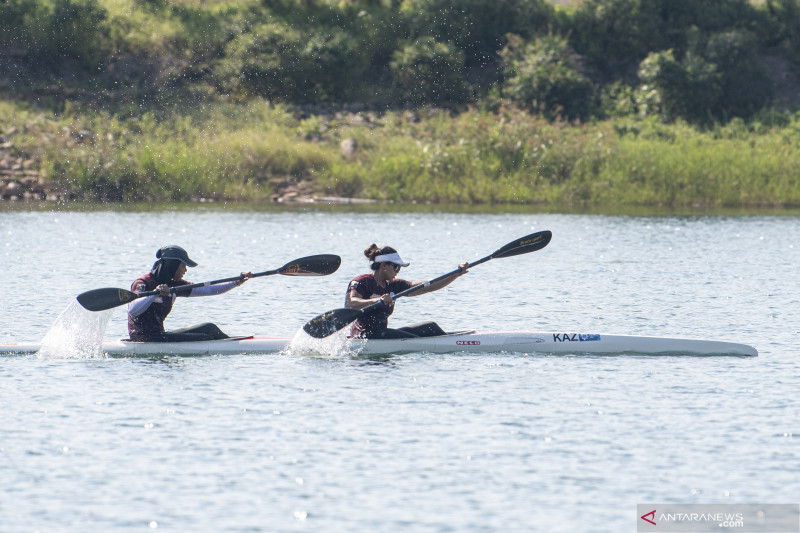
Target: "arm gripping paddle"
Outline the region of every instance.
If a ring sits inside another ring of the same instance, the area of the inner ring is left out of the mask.
[[[256,273],[252,277],[258,277],[278,274],[290,276],[322,276],[334,273],[340,267],[341,259],[338,255],[323,254],[305,257],[292,261],[277,269]],[[114,288],[101,288],[82,293],[77,296],[78,303],[90,311],[102,311],[122,305],[139,298],[158,294],[158,291],[151,291],[136,293],[124,289]],[[201,283],[180,286],[171,288],[170,292],[174,293],[188,291],[194,288],[234,281],[242,281],[244,277],[240,275],[232,277]]]
[[[319,315],[305,324],[302,329],[313,338],[324,338],[333,334],[367,313],[381,305],[380,302],[360,309],[344,308],[335,309]],[[516,240],[497,250],[492,254],[469,264],[470,268],[493,259],[515,256],[536,251],[542,249],[550,242],[553,234],[549,231],[541,231]],[[434,279],[407,289],[393,296],[393,300],[410,294],[458,273],[458,269]]]

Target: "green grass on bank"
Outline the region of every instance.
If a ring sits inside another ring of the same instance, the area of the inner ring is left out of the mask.
[[[407,0],[0,0],[0,192],[8,197],[8,175],[29,180],[38,173],[78,200],[123,202],[181,202],[210,198],[250,202],[307,193],[433,204],[548,206],[798,206],[797,159],[800,95],[796,81],[800,28],[800,0],[774,0],[754,9],[745,1],[517,0],[506,2]],[[340,144],[353,139],[358,149],[345,155]],[[334,112],[343,107],[394,111]]]
[[[667,126],[656,122],[611,121],[581,126],[547,122],[516,111],[495,115],[472,112],[453,117],[442,114],[413,125],[391,126],[379,134],[361,134],[369,149],[356,165],[336,158],[322,183],[341,192],[364,190],[371,197],[392,200],[431,200],[435,202],[579,205],[612,205],[800,206],[797,165],[800,155],[796,120],[783,127],[755,134],[741,122],[703,133],[684,124]]]
[[[122,119],[105,113],[67,107],[55,114],[7,99],[0,102],[0,134],[6,134],[15,152],[33,160],[43,176],[72,191],[76,198],[104,201],[184,201],[207,197],[258,202],[271,197],[279,187],[298,182],[310,183],[317,194],[372,198],[383,201],[404,202],[586,206],[800,206],[800,115],[783,116],[772,125],[734,121],[725,126],[702,131],[682,123],[666,125],[654,120],[619,119],[589,124],[554,123],[511,108],[497,113],[469,110],[456,115],[441,110],[299,116],[266,102],[207,104],[188,111],[158,111]],[[343,139],[355,139],[358,147],[353,157],[344,156],[339,144]]]

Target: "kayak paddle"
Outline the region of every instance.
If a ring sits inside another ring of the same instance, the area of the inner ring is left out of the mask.
[[[252,278],[278,274],[290,276],[325,276],[333,273],[340,267],[341,259],[338,255],[323,254],[296,259],[277,269],[253,274]],[[139,298],[159,294],[158,290],[135,293],[128,290],[116,288],[101,288],[85,292],[77,296],[78,302],[89,311],[102,311],[122,305]],[[183,292],[200,287],[234,281],[241,281],[245,277],[237,276],[206,282],[174,287],[170,289],[171,293]]]
[[[379,302],[360,309],[344,308],[335,309],[319,315],[305,324],[302,329],[313,338],[324,338],[333,334],[367,313],[373,311],[383,303]],[[542,249],[550,242],[552,235],[551,231],[541,231],[516,240],[502,247],[492,254],[470,264],[469,269],[490,260],[524,254]],[[461,269],[457,269],[434,279],[410,288],[392,296],[393,300],[410,294],[458,273]]]

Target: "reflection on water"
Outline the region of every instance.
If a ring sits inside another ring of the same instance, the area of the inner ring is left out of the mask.
[[[0,404],[4,406],[0,454],[2,531],[129,531],[145,528],[173,531],[406,531],[482,533],[488,531],[615,532],[631,530],[638,502],[775,502],[800,492],[800,479],[788,465],[796,464],[800,378],[797,327],[800,216],[711,216],[705,212],[608,216],[520,211],[452,211],[427,205],[404,211],[387,206],[356,210],[178,206],[148,211],[0,212],[0,263],[7,274],[1,283],[0,341],[44,341],[50,356],[0,358]],[[411,281],[434,278],[524,235],[548,228],[554,240],[540,252],[488,262],[439,292],[399,300],[389,323],[400,326],[433,319],[447,331],[470,329],[614,333],[725,340],[755,345],[760,357],[546,357],[516,353],[366,356],[349,346],[342,334],[312,341],[300,328],[319,313],[342,306],[349,280],[370,269],[362,251],[372,242],[396,247],[413,264],[400,272]],[[211,320],[231,334],[295,337],[284,354],[99,359],[99,340],[126,337],[125,307],[94,314],[77,307],[74,295],[99,287],[126,287],[151,267],[156,249],[170,243],[183,245],[200,264],[186,277],[194,282],[278,267],[296,257],[329,252],[343,257],[339,271],[323,277],[266,276],[216,298],[180,298],[166,322],[169,329]]]

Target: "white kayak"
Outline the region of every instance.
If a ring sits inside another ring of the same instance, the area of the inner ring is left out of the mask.
[[[569,354],[582,355],[586,354],[691,355],[723,355],[758,356],[757,350],[750,346],[733,342],[625,335],[585,334],[565,332],[543,332],[509,331],[484,332],[470,331],[435,337],[388,340],[352,340],[348,342],[364,344],[359,353],[370,354],[421,352],[443,353],[460,352],[482,353],[487,352],[505,352],[547,354]]]
[[[757,350],[749,345],[725,341],[625,335],[587,334],[564,332],[503,331],[464,331],[441,336],[383,340],[347,339],[345,348],[348,353],[371,355],[397,354],[418,352],[437,353],[509,353],[587,355],[706,355],[758,356]],[[287,351],[292,347],[293,339],[289,337],[268,337],[250,336],[211,341],[168,343],[143,343],[120,340],[103,342],[102,351],[110,356],[193,355],[265,354]],[[35,343],[0,344],[0,354],[31,354],[39,351],[40,345]],[[319,340],[307,338],[301,342],[303,352],[314,351],[316,345],[320,353],[326,353],[336,338]]]

